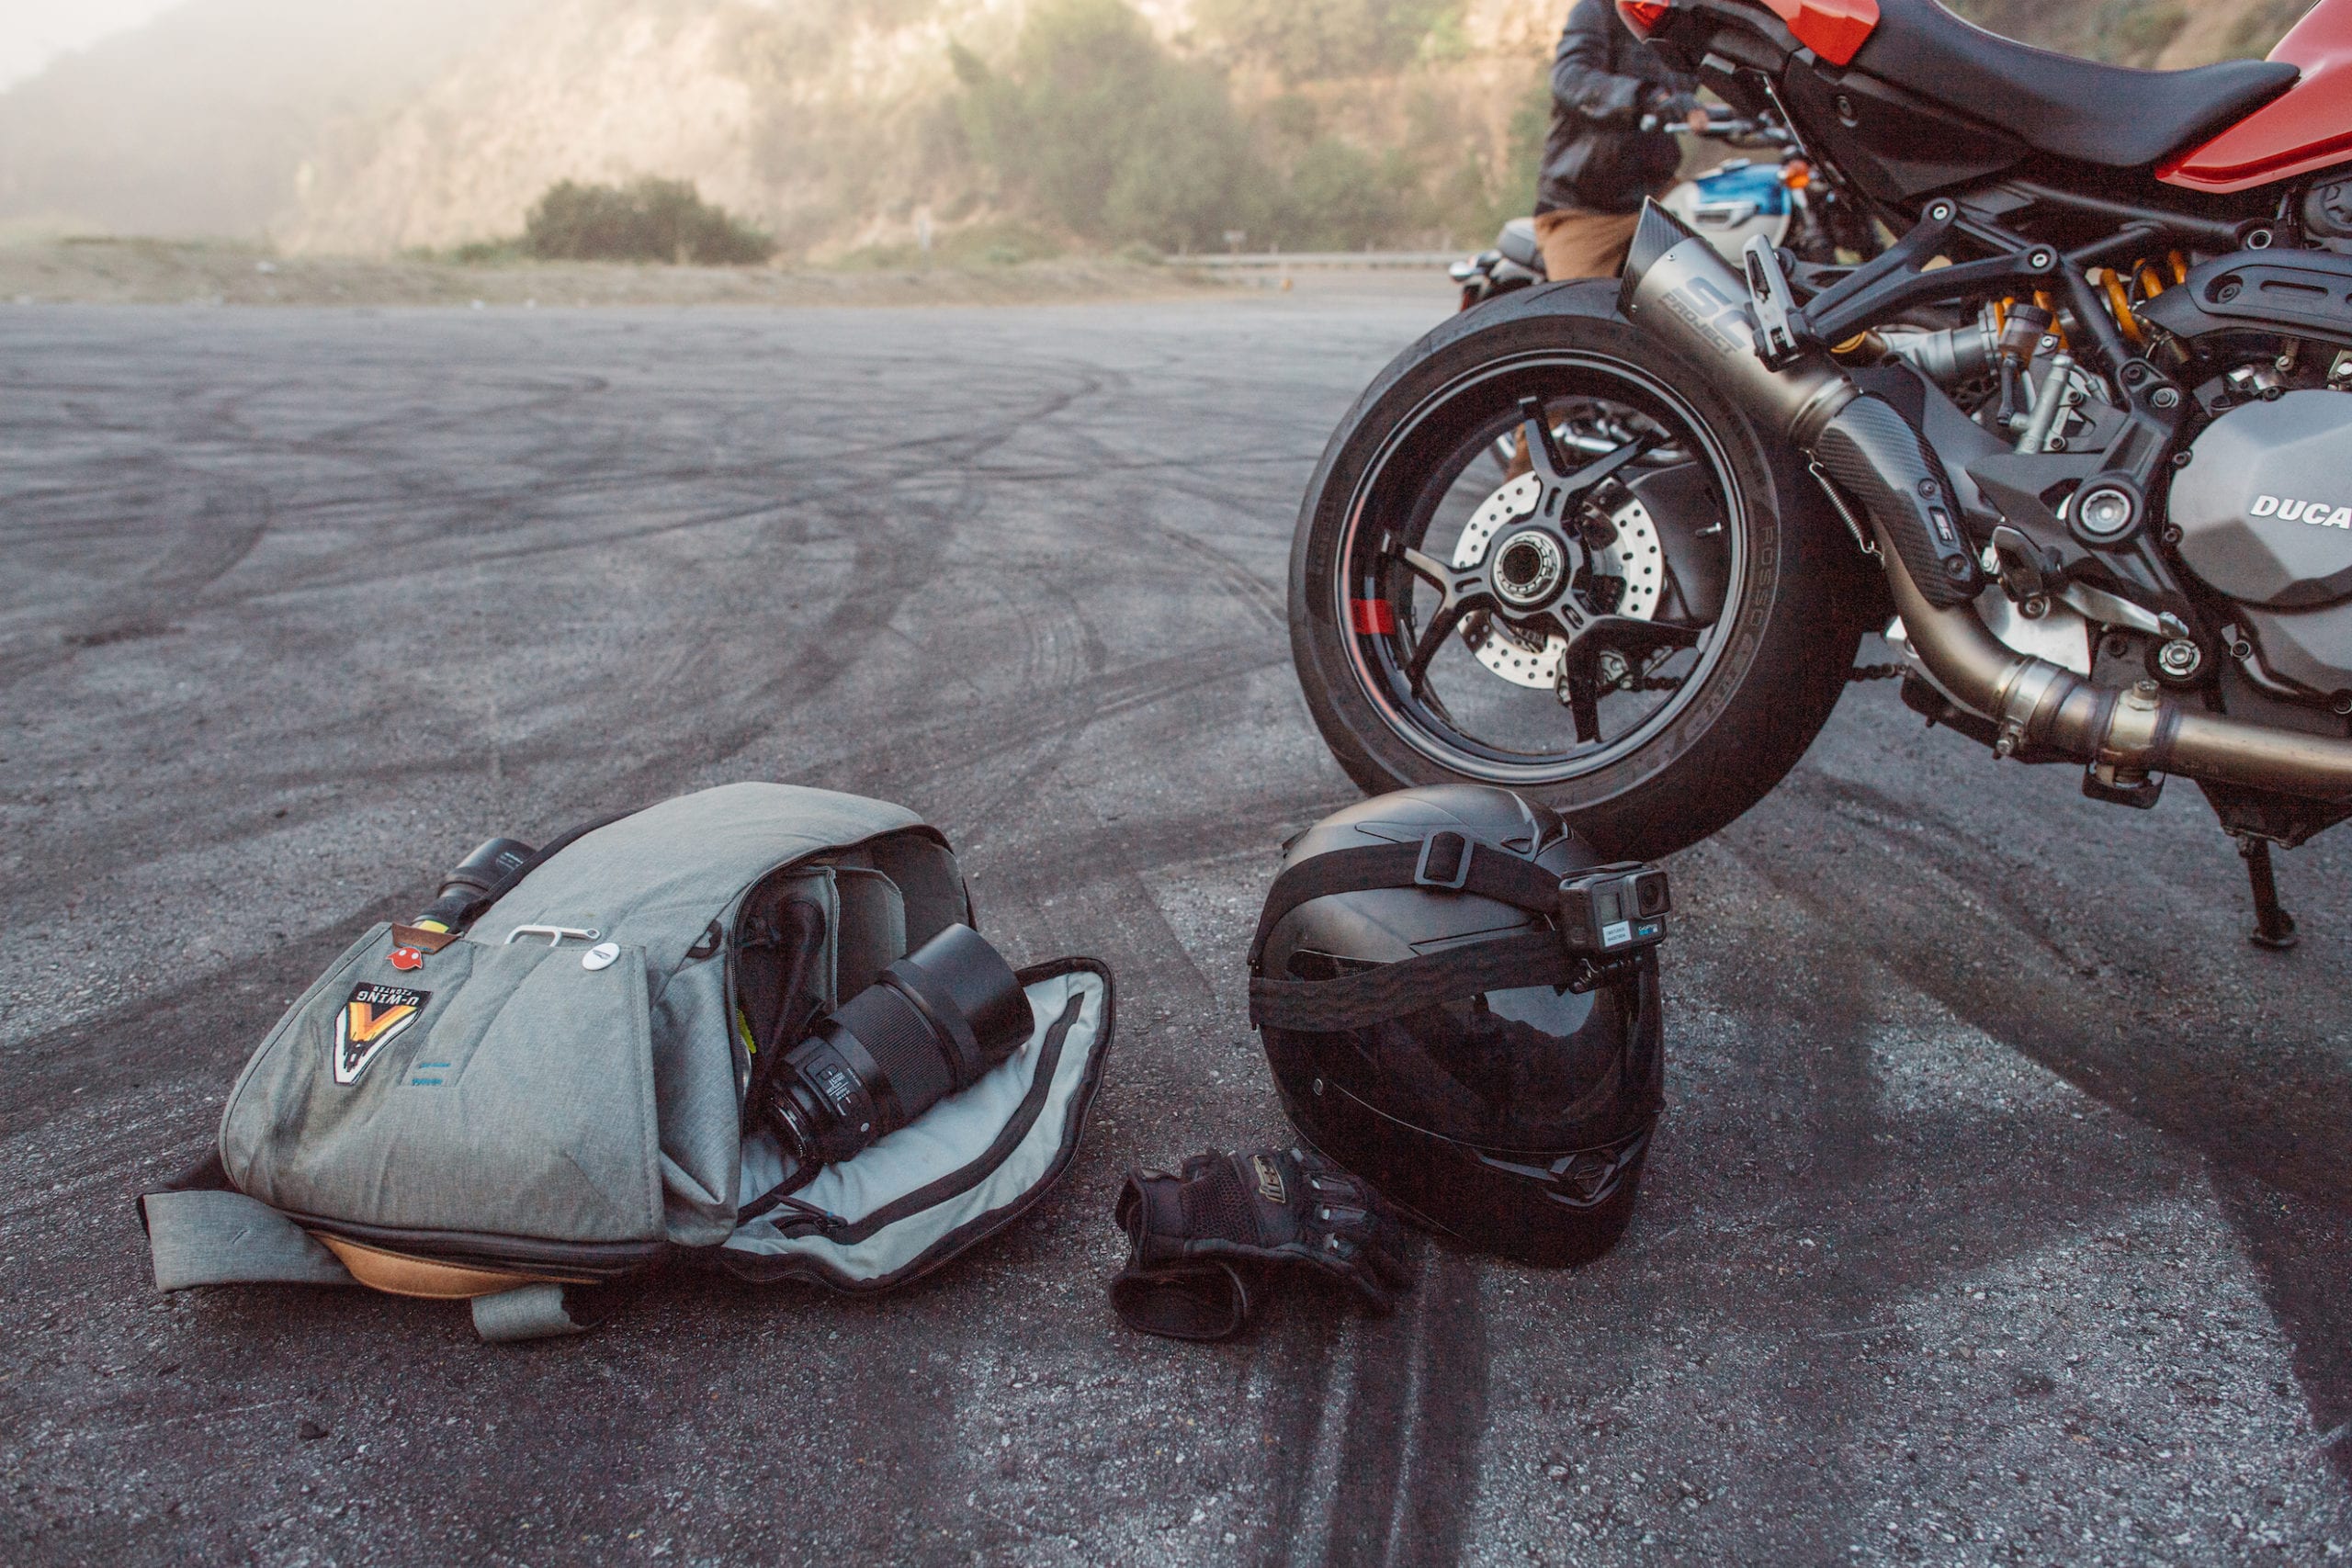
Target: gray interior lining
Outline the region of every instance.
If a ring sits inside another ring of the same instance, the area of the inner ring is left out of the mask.
[[[1031,1088],[1046,1034],[1075,994],[1082,998],[1079,1018],[1067,1034],[1043,1110],[1024,1138],[997,1169],[971,1190],[890,1225],[850,1247],[819,1236],[786,1236],[778,1226],[795,1217],[789,1210],[774,1211],[741,1226],[725,1246],[736,1251],[770,1258],[802,1258],[851,1280],[878,1279],[902,1269],[948,1234],[989,1213],[1018,1202],[1047,1178],[1063,1150],[1070,1109],[1091,1072],[1106,1018],[1109,987],[1100,975],[1080,969],[1032,983],[1027,988],[1038,1026],[1018,1052],[966,1092],[944,1100],[914,1123],[885,1138],[852,1160],[829,1168],[794,1195],[798,1202],[854,1221],[973,1162],[1005,1128]],[[772,1138],[763,1133],[745,1140],[741,1201],[749,1202],[782,1179],[786,1168]]]
[[[915,834],[901,834],[875,841],[866,848],[874,867],[891,879],[902,896],[908,950],[920,946],[953,923],[975,924],[969,898],[955,856],[936,840]]]
[[[906,904],[895,882],[878,871],[840,866],[834,870],[837,911],[834,942],[835,1006],[849,999],[874,984],[887,966],[910,951]]]

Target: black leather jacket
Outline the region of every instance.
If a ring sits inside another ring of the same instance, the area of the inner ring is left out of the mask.
[[[1577,0],[1556,51],[1551,79],[1554,115],[1544,154],[1535,209],[1629,214],[1672,175],[1679,163],[1679,148],[1670,131],[1641,132],[1637,124],[1645,114],[1657,114],[1663,122],[1679,119],[1695,105],[1695,82],[1668,67],[1661,57],[1636,40],[1609,0]]]

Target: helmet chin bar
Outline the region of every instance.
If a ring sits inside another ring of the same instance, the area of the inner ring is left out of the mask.
[[[2352,741],[2274,728],[2186,705],[2150,680],[2125,691],[2100,687],[2046,660],[2018,654],[1994,636],[1971,604],[1983,584],[1939,461],[1919,433],[1883,401],[1860,390],[1817,346],[1792,354],[1776,343],[1771,368],[1759,352],[1752,287],[1704,242],[1654,202],[1645,209],[1619,298],[1623,314],[1707,367],[1766,431],[1788,439],[1811,458],[1840,509],[1860,508],[1884,569],[1907,638],[1927,671],[1948,695],[1997,727],[1996,753],[2052,753],[2085,762],[2102,792],[2128,797],[2165,773],[2339,803],[2352,803]]]

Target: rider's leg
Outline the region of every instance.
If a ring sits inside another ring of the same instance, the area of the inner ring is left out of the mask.
[[[1561,280],[1597,276],[1614,276],[1622,270],[1640,214],[1600,214],[1555,210],[1536,215],[1533,220],[1549,280]],[[1532,468],[1522,430],[1506,477],[1514,479]]]
[[[1548,277],[1553,280],[1616,276],[1623,268],[1640,214],[1604,214],[1555,210],[1535,216],[1534,223]]]

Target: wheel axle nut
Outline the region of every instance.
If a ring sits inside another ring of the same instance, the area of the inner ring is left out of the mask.
[[[2073,513],[2081,533],[2094,539],[2108,540],[2119,537],[2129,531],[2135,519],[2137,508],[2133,497],[2122,489],[2111,486],[2101,486],[2078,499]]]
[[[1498,553],[1491,579],[1496,595],[1515,608],[1532,608],[1548,602],[1565,581],[1566,563],[1562,549],[1548,535],[1530,529],[1509,539]]]

